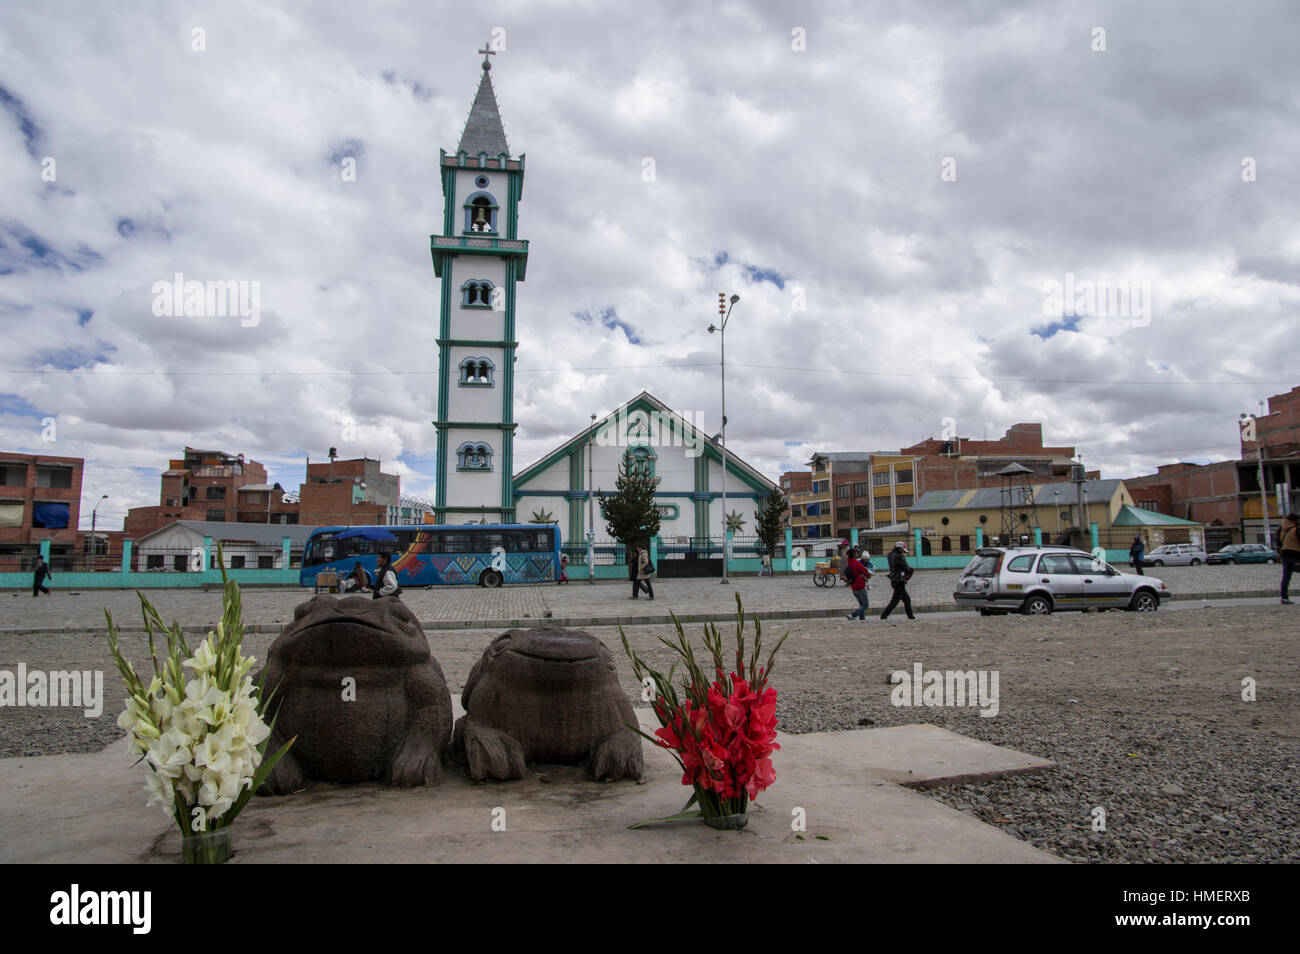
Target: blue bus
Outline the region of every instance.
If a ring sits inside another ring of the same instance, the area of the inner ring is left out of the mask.
[[[531,524],[428,525],[321,527],[311,533],[304,548],[300,580],[302,587],[314,587],[318,574],[329,569],[345,579],[359,560],[374,581],[379,553],[389,553],[401,587],[472,583],[487,587],[499,587],[504,583],[536,583],[559,580],[561,541],[558,526]]]

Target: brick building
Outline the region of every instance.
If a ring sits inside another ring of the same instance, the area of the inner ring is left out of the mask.
[[[52,566],[57,556],[60,567],[78,551],[78,525],[84,461],[79,458],[61,457],[0,452],[0,561],[7,570],[27,569],[43,540],[49,540]]]
[[[297,499],[288,498],[279,483],[270,484],[265,466],[256,461],[221,451],[202,450],[186,447],[183,458],[169,461],[169,469],[161,474],[160,505],[129,509],[124,522],[124,533],[136,540],[178,519],[231,523],[326,525],[388,524],[391,507],[398,507],[400,499],[400,477],[380,471],[380,461],[366,458],[313,463],[306,460],[306,482],[300,486]]]
[[[1275,535],[1280,516],[1298,509],[1300,481],[1300,387],[1268,399],[1268,413],[1253,420],[1237,421],[1240,459],[1201,464],[1185,462],[1161,465],[1155,474],[1125,479],[1125,483],[1139,507],[1205,524],[1206,549],[1211,552],[1229,543],[1262,542],[1264,538],[1261,517],[1264,505],[1260,498],[1261,451],[1271,533]]]
[[[791,494],[792,512],[791,521],[796,539],[810,546],[850,537],[852,529],[890,534],[906,531],[910,509],[922,494],[932,491],[1001,488],[998,472],[1013,462],[1029,469],[1036,484],[1070,480],[1076,448],[1069,446],[1044,446],[1041,423],[1028,422],[1012,425],[1000,439],[978,440],[958,437],[948,440],[930,438],[895,451],[828,453],[815,455],[810,462],[809,489]],[[1098,470],[1087,472],[1088,479],[1100,479]],[[874,537],[869,546],[879,547]]]
[[[255,522],[296,523],[296,506],[283,502],[278,486],[267,488],[267,471],[261,463],[221,451],[196,449],[186,446],[182,458],[170,460],[168,469],[161,474],[160,503],[156,506],[130,508],[124,520],[123,530],[128,537],[137,539],[175,520],[184,519],[218,522],[241,522],[254,509],[260,517]]]
[[[306,481],[300,487],[297,507],[299,522],[315,526],[385,524],[389,522],[389,508],[400,506],[400,478],[396,475],[382,473],[379,460],[362,459],[334,460],[324,463],[306,463]]]

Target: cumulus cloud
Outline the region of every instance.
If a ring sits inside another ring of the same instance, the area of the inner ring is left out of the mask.
[[[1300,256],[1295,238],[1297,66],[1290,46],[1300,14],[1284,2],[1258,4],[1248,17],[1223,4],[945,3],[700,5],[683,2],[596,12],[587,4],[350,4],[335,0],[309,6],[211,2],[190,8],[52,3],[0,9],[0,316],[6,340],[0,376],[0,447],[85,457],[87,498],[110,492],[109,520],[157,498],[156,475],[185,444],[243,452],[295,487],[306,455],[378,455],[411,492],[432,495],[438,291],[427,243],[443,222],[437,148],[455,148],[479,77],[477,49],[496,27],[506,42],[492,73],[511,149],[528,154],[519,233],[531,243],[528,279],[518,287],[517,463],[529,463],[643,389],[716,429],[720,418],[716,292],[740,294],[727,334],[728,445],[772,477],[820,450],[888,450],[938,433],[949,416],[964,436],[996,436],[1017,420],[1041,420],[1048,443],[1076,445],[1109,476],[1128,476],[1174,460],[1233,455],[1236,413],[1299,383],[1292,358]],[[180,273],[188,280],[258,283],[260,320],[154,315],[152,286]],[[1150,289],[1148,315],[1049,314],[1048,286],[1076,282],[1133,282]],[[40,441],[44,418],[58,419],[57,442]]]

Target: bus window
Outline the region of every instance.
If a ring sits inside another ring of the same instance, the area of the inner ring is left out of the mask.
[[[443,534],[443,544],[442,553],[466,553],[473,552],[473,541],[470,533],[457,531],[449,531]]]

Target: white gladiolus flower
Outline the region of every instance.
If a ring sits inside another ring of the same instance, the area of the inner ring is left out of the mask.
[[[217,656],[214,650],[211,635],[199,647],[194,656],[183,661],[184,666],[194,669],[196,673],[203,674],[209,673],[215,668],[217,661]]]
[[[174,802],[173,790],[167,778],[155,772],[149,772],[146,780],[149,793],[148,806],[159,805],[170,815]]]

